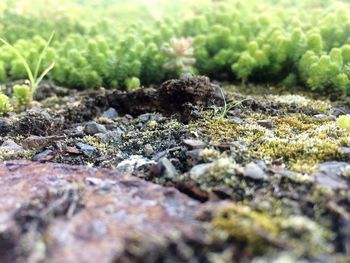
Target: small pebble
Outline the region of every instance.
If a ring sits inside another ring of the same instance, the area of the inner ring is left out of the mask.
[[[152,146],[153,145],[147,144],[144,146],[144,154],[146,157],[150,157],[154,152],[154,150]]]
[[[192,148],[193,149],[201,149],[206,147],[208,145],[202,141],[198,140],[188,139],[183,140],[184,144]]]
[[[113,108],[112,107],[110,108],[104,112],[103,111],[102,117],[104,117],[108,119],[113,119],[118,117],[119,115],[117,111]]]
[[[82,143],[77,143],[76,146],[82,151],[85,156],[90,157],[94,154],[97,149],[96,147],[86,144]]]
[[[256,180],[267,180],[268,178],[268,176],[266,174],[257,164],[253,163],[250,163],[246,165],[244,172],[244,176]]]
[[[273,122],[272,120],[268,119],[264,120],[258,120],[257,123],[259,125],[266,128],[271,129],[274,127]]]
[[[106,127],[104,125],[96,123],[97,122],[90,122],[86,124],[84,128],[84,132],[88,135],[94,135],[100,133],[106,133],[107,131]]]

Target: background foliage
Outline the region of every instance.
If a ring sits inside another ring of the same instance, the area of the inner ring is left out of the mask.
[[[43,68],[47,67],[54,60],[56,64],[49,77],[59,84],[81,89],[102,86],[109,88],[134,88],[139,82],[143,85],[157,84],[166,79],[187,72],[205,74],[217,79],[235,80],[288,85],[300,85],[318,91],[350,93],[350,5],[345,1],[315,0],[299,1],[288,0],[248,1],[230,0],[180,0],[176,1],[156,0],[131,0],[127,1],[115,0],[73,0],[13,0],[1,2],[0,36],[12,43],[31,61],[35,61],[52,31],[56,32],[54,43],[48,50]],[[25,70],[12,52],[6,46],[0,46],[0,78],[2,82],[26,78]]]

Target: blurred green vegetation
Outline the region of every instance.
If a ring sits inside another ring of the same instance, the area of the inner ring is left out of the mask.
[[[4,0],[0,6],[1,13],[0,35],[18,48],[29,61],[35,61],[46,40],[54,30],[56,34],[54,42],[47,52],[43,68],[55,61],[56,65],[48,77],[62,85],[74,88],[94,88],[102,85],[108,88],[121,88],[134,87],[136,82],[142,85],[157,84],[166,79],[188,72],[208,75],[212,78],[246,82],[254,82],[280,84],[290,86],[300,85],[317,91],[350,93],[350,5],[347,1],[327,0],[269,0],[265,1],[251,0],[244,1],[234,0],[131,0],[127,1],[117,0]],[[26,78],[25,70],[13,53],[4,46],[0,46],[0,82]]]

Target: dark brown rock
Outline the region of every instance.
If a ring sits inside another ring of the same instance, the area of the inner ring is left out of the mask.
[[[147,236],[149,241],[155,237],[167,240],[175,235],[187,237],[193,239],[198,231],[194,215],[198,207],[198,203],[172,188],[166,188],[126,175],[119,174],[111,170],[87,168],[57,164],[34,163],[26,161],[13,161],[0,164],[0,242],[1,262],[73,262],[125,262],[126,248],[129,239],[138,236]],[[139,249],[148,249],[147,246]]]

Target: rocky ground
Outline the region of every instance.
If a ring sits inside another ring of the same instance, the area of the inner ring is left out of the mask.
[[[129,93],[117,91],[74,92],[46,83],[37,95],[38,102],[29,110],[11,115],[0,119],[0,161],[0,248],[1,262],[222,262],[348,262],[350,253],[350,134],[336,125],[336,117],[350,112],[350,106],[344,101],[317,100],[305,95],[296,94],[276,95],[266,89],[242,88],[211,83],[208,78],[185,76],[179,80],[170,80],[157,89],[152,88],[137,90]]]

